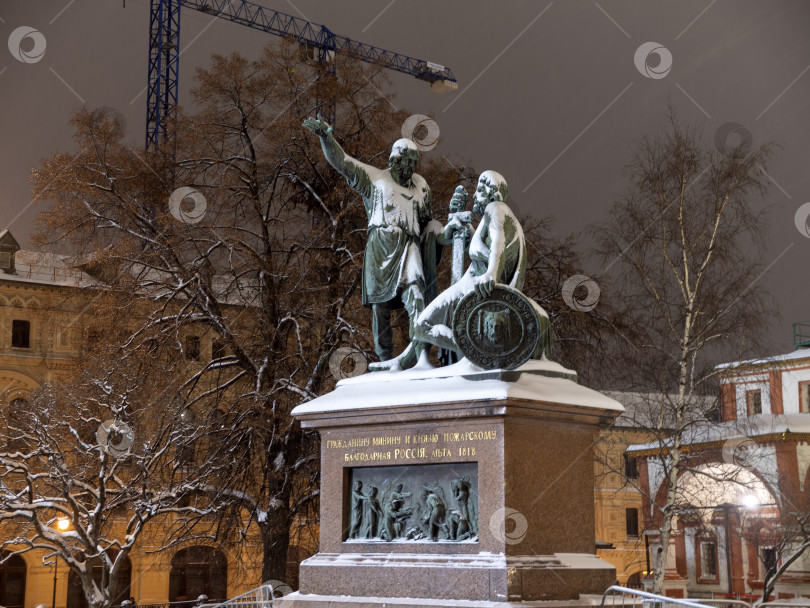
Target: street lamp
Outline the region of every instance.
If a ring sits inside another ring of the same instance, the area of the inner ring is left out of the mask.
[[[52,603],[52,608],[56,608],[55,603],[58,567],[58,557],[56,554],[54,557],[54,576],[53,580]],[[57,523],[57,527],[58,531],[63,532],[68,531],[70,524],[69,518],[58,518]]]

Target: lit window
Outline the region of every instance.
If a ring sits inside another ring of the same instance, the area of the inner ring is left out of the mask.
[[[800,413],[810,413],[810,382],[799,382],[799,393]]]
[[[747,411],[748,417],[762,413],[761,396],[761,391],[757,389],[757,390],[746,391],[746,399]]]
[[[12,347],[19,348],[30,348],[30,322],[23,320],[12,320]]]

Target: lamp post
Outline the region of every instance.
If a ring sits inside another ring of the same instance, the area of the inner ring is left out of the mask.
[[[52,608],[55,608],[56,587],[57,581],[58,559],[55,555],[54,560],[54,572],[53,585],[52,604]]]
[[[54,557],[54,576],[53,580],[52,601],[52,608],[56,608],[55,604],[56,592],[57,579],[58,567],[58,557],[56,554]],[[58,531],[63,532],[69,529],[70,521],[66,518],[59,518],[57,521],[57,527]]]

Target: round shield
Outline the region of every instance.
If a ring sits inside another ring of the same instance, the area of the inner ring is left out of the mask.
[[[455,340],[462,354],[476,365],[485,369],[515,369],[530,359],[536,350],[540,337],[540,330],[537,315],[531,302],[520,292],[504,285],[496,284],[491,295],[487,298],[482,298],[473,292],[469,293],[459,302],[454,311],[452,321],[452,328]]]

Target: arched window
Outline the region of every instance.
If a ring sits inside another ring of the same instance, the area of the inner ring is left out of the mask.
[[[0,564],[0,605],[9,608],[23,608],[25,601],[26,576],[27,570],[24,559],[18,555],[14,555],[2,564]],[[3,552],[2,557],[8,556],[8,552]]]
[[[625,585],[627,587],[635,589],[642,589],[643,585],[642,586],[641,573],[637,572],[628,577],[628,579]]]
[[[131,563],[129,557],[125,556],[119,575],[117,588],[112,591],[112,600],[111,605],[117,605],[131,596]],[[83,592],[81,582],[78,576],[71,570],[68,579],[67,602],[66,608],[88,608],[89,604]],[[102,569],[101,565],[94,565],[93,570],[93,577],[96,583],[100,585],[102,580]]]
[[[202,595],[207,595],[209,602],[225,600],[227,596],[227,563],[224,555],[215,548],[203,546],[193,546],[179,551],[172,557],[169,585],[169,602],[182,601],[192,602]]]

